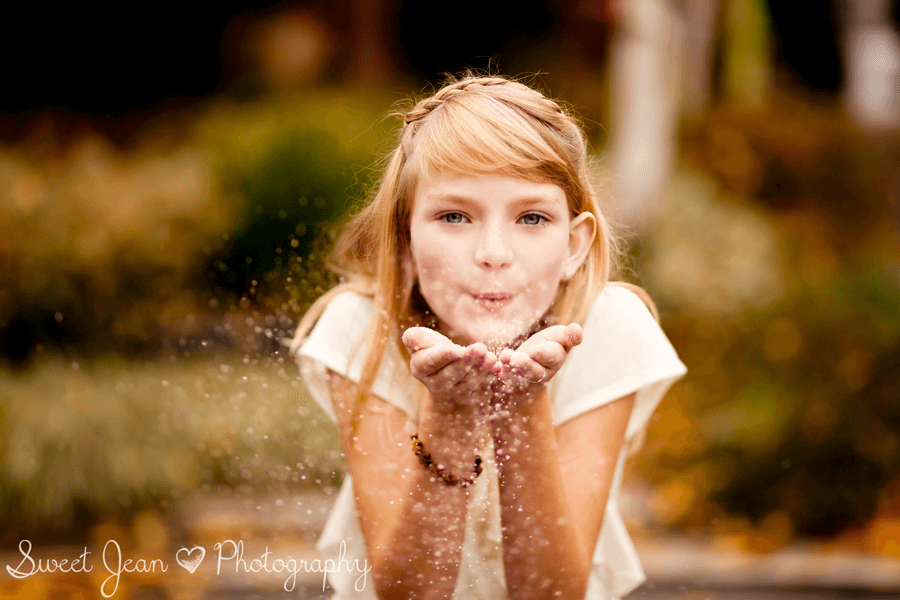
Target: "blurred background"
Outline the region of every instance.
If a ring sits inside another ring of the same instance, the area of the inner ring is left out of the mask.
[[[398,125],[386,112],[407,95],[426,93],[448,73],[474,66],[520,77],[575,107],[597,155],[607,208],[629,244],[624,278],[645,286],[660,307],[662,324],[689,370],[657,410],[641,454],[629,464],[621,505],[640,549],[669,538],[733,556],[783,556],[797,548],[828,577],[819,556],[873,557],[880,568],[900,562],[900,3],[888,0],[627,0],[525,1],[512,10],[469,0],[438,6],[400,0],[317,0],[305,2],[222,3],[200,14],[157,3],[130,14],[83,8],[10,10],[0,41],[4,65],[0,103],[0,548],[5,564],[17,564],[19,540],[30,539],[44,558],[73,558],[114,538],[132,556],[172,558],[170,549],[232,538],[295,550],[315,539],[344,471],[336,430],[309,398],[282,344],[312,299],[337,282],[322,266],[337,223],[369,190]],[[236,597],[253,583],[170,573],[123,576],[116,598]],[[3,574],[2,591],[25,598],[96,597],[96,575],[51,573],[15,581]],[[891,586],[875,577],[872,590]]]

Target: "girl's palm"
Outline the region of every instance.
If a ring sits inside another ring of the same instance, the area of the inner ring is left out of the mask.
[[[578,324],[571,324],[567,326],[557,325],[544,329],[534,334],[516,350],[506,349],[501,352],[494,369],[500,376],[500,391],[508,393],[513,392],[530,392],[547,383],[562,367],[571,349],[582,342],[583,330]]]
[[[455,344],[443,335],[431,329],[420,327],[412,327],[405,331],[402,340],[411,353],[410,368],[413,375],[427,387],[435,399],[447,403],[452,407],[479,405],[488,399],[493,378],[492,372],[498,357],[482,343],[478,342],[465,347]]]

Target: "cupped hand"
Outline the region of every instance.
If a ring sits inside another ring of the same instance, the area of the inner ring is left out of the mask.
[[[445,407],[458,408],[483,405],[490,397],[493,379],[492,370],[498,357],[482,343],[477,342],[467,346],[460,346],[434,330],[422,327],[413,327],[406,330],[401,338],[411,354],[410,369],[413,375],[426,386],[435,400],[443,402]]]
[[[566,326],[560,325],[552,326],[535,333],[516,350],[504,349],[500,354],[492,370],[497,377],[494,387],[496,392],[506,395],[516,393],[528,395],[544,387],[562,367],[571,349],[581,343],[583,335],[581,326],[573,323]]]

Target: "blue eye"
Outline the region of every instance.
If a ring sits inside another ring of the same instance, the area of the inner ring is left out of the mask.
[[[535,226],[540,225],[548,220],[542,215],[535,213],[530,213],[521,217],[520,221],[527,225],[531,226]]]
[[[461,224],[467,220],[465,216],[461,213],[457,212],[451,212],[440,215],[440,219],[448,223],[453,224]]]

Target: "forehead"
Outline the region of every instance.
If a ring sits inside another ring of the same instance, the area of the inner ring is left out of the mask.
[[[572,171],[572,157],[565,151],[572,145],[563,131],[548,125],[514,102],[508,103],[496,98],[475,94],[442,105],[428,116],[414,132],[403,138],[401,142],[406,159],[401,176],[401,187],[410,200],[415,189],[440,178],[441,174],[456,173],[478,175],[501,175],[532,182],[554,181],[569,190]]]
[[[543,181],[532,181],[501,174],[470,174],[446,173],[423,179],[416,187],[413,206],[435,202],[452,200],[482,203],[515,202],[543,203],[564,206],[566,202],[566,195],[563,189],[555,183]]]

